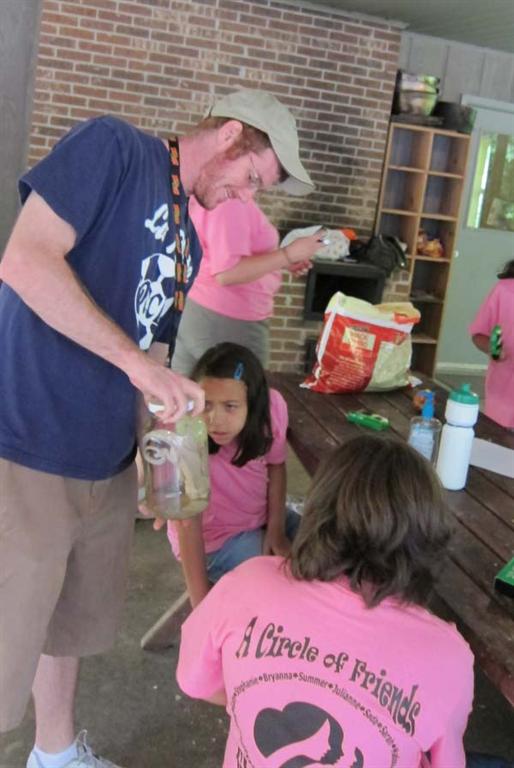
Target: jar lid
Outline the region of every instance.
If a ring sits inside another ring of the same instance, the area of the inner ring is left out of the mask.
[[[150,401],[147,403],[147,407],[151,414],[156,414],[162,412],[164,409],[164,404],[154,401]],[[194,409],[195,405],[194,401],[188,400],[186,407],[186,414],[190,412]]]
[[[471,391],[471,385],[468,383],[463,383],[459,388],[450,392],[448,399],[457,402],[468,405],[475,405],[479,404],[479,396],[475,393]]]
[[[147,407],[150,412],[150,413],[155,414],[162,412],[164,409],[164,405],[161,403],[154,401],[150,401],[147,403]]]

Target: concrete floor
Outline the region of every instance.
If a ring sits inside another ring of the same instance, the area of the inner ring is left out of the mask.
[[[97,751],[127,768],[217,768],[221,767],[227,724],[226,714],[221,708],[189,700],[181,694],[174,680],[177,651],[176,646],[161,654],[144,653],[139,647],[140,637],[182,591],[182,580],[179,567],[172,559],[165,534],[153,532],[148,521],[137,521],[129,591],[124,624],[116,646],[110,653],[85,660],[82,667],[77,710],[77,722],[80,728],[87,728]],[[466,736],[467,748],[479,751],[497,753],[514,762],[514,712],[478,671],[477,675],[475,705]],[[33,716],[30,710],[20,728],[0,737],[0,768],[23,768],[33,741]],[[289,461],[290,491],[295,494],[305,493],[309,480],[296,460]]]

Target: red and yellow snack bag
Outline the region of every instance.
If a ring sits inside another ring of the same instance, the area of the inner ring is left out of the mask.
[[[344,295],[338,292],[330,300],[325,311],[324,323],[316,350],[316,361],[312,373],[302,385],[315,391],[328,393],[388,390],[404,386],[409,382],[407,378],[411,357],[411,329],[420,319],[419,311],[409,302],[373,305],[365,301]]]

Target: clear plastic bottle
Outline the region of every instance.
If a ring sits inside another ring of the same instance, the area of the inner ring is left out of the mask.
[[[408,443],[429,461],[435,464],[437,458],[440,436],[442,425],[440,421],[434,417],[434,396],[433,392],[426,390],[424,395],[425,397],[422,408],[421,416],[412,418],[410,424],[410,430],[408,439]]]
[[[195,516],[204,510],[208,503],[210,490],[208,462],[208,439],[206,427],[201,417],[185,416],[175,423],[164,423],[159,420],[159,412],[163,410],[161,405],[152,402],[148,406],[148,417],[143,427],[140,439],[140,448],[144,467],[145,489],[145,504],[155,516],[165,519],[183,519]]]
[[[445,411],[446,423],[443,428],[440,449],[436,468],[443,487],[449,490],[460,490],[464,488],[466,483],[474,435],[473,427],[477,420],[479,411],[479,396],[472,392],[469,384],[462,384],[460,388],[449,393]]]

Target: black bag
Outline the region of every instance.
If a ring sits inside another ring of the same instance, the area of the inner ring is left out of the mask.
[[[398,238],[386,235],[377,235],[370,238],[367,243],[357,240],[350,243],[350,256],[360,261],[372,264],[383,271],[388,278],[393,270],[398,268],[403,269],[407,268],[407,260],[403,249]]]

